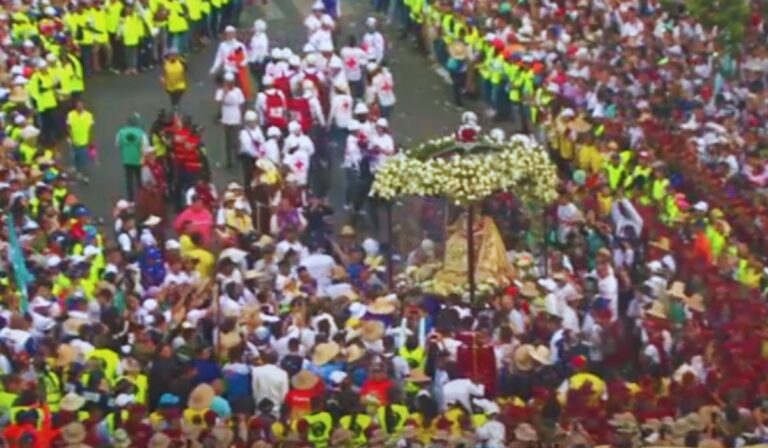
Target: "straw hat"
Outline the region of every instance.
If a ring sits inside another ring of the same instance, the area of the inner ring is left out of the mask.
[[[568,124],[568,128],[573,131],[577,133],[581,133],[588,132],[592,127],[590,123],[586,121],[582,115],[580,115]]]
[[[412,383],[427,383],[432,381],[432,379],[424,373],[423,369],[415,369],[410,371],[410,375],[405,380]]]
[[[645,311],[644,315],[647,317],[652,317],[665,320],[668,318],[666,309],[662,303],[655,301],[649,310]]]
[[[356,236],[356,232],[354,228],[352,226],[348,225],[344,225],[341,229],[339,234],[340,236],[351,237]]]
[[[254,327],[258,327],[262,325],[261,310],[258,305],[245,305],[241,310],[239,321],[241,323],[253,326]]]
[[[460,61],[465,60],[468,56],[468,50],[467,45],[462,42],[458,40],[455,40],[449,45],[448,50],[450,57]]]
[[[317,383],[318,383],[319,379],[315,374],[307,370],[302,370],[291,378],[291,383],[293,388],[299,390],[308,390],[314,388]]]
[[[538,441],[538,435],[536,431],[533,426],[527,423],[522,423],[515,428],[514,434],[517,441],[526,442],[534,442]]]
[[[128,434],[125,429],[119,428],[114,432],[112,440],[114,448],[129,448],[131,445],[131,440]]]
[[[533,346],[529,344],[525,344],[518,347],[513,354],[514,362],[516,370],[524,372],[529,371],[533,369],[533,359],[530,353],[535,350]]]
[[[550,349],[543,345],[539,345],[534,349],[530,350],[529,354],[532,359],[543,365],[552,365],[553,363],[551,357]]]
[[[79,335],[80,328],[84,325],[88,324],[88,321],[84,319],[74,318],[69,318],[63,322],[62,326],[63,332],[69,335],[74,336]]]
[[[650,242],[649,246],[653,247],[669,252],[671,249],[671,244],[669,238],[665,237],[661,237],[659,240]]]
[[[362,340],[368,342],[373,342],[377,341],[384,335],[385,329],[383,322],[370,320],[371,321],[364,321],[361,325],[359,331],[359,335]]]
[[[61,436],[63,440],[66,444],[78,444],[82,443],[85,439],[87,434],[85,428],[83,424],[79,422],[73,422],[63,427],[61,431]]]
[[[365,355],[366,351],[357,344],[353,344],[347,347],[347,363],[351,363],[355,362],[360,359]]]
[[[187,405],[190,409],[197,410],[204,410],[209,408],[215,396],[215,391],[211,385],[203,383],[194,388],[190,394]]]
[[[171,444],[171,440],[168,436],[163,433],[159,432],[154,434],[149,441],[147,448],[168,448]]]
[[[372,314],[387,315],[394,313],[397,308],[394,302],[391,298],[387,297],[379,297],[372,302],[368,307],[368,311]]]
[[[322,366],[326,364],[336,358],[340,352],[340,348],[339,345],[333,342],[325,343],[318,344],[315,348],[313,352],[312,359],[312,363],[317,366]]]
[[[86,402],[85,398],[73,392],[69,392],[61,400],[59,405],[60,409],[64,411],[73,412],[77,411],[83,407]]]
[[[68,366],[77,359],[78,355],[78,350],[71,345],[67,344],[61,344],[57,349],[57,353],[56,366],[63,367]]]
[[[718,417],[722,414],[722,410],[718,406],[714,405],[704,405],[699,410],[699,414],[701,419],[704,423],[713,421],[713,416],[718,416]]]
[[[677,281],[672,284],[671,288],[667,291],[669,296],[676,298],[682,299],[686,299],[688,298],[685,293],[685,283]]]
[[[633,413],[627,412],[618,414],[614,414],[612,418],[608,422],[608,424],[615,428],[620,432],[636,432],[639,428],[638,422],[636,418]]]
[[[535,282],[531,281],[526,281],[520,289],[520,294],[525,297],[530,298],[536,298],[540,295],[539,290]]]
[[[690,296],[686,298],[685,303],[689,309],[695,312],[703,313],[706,309],[703,298],[699,293],[695,293]]]
[[[236,346],[242,342],[242,339],[240,335],[237,331],[232,331],[225,333],[220,334],[220,344],[223,350],[227,351],[231,348]]]

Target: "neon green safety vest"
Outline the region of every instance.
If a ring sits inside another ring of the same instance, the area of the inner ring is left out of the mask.
[[[390,435],[394,434],[403,428],[409,417],[409,412],[407,407],[399,404],[389,404],[391,405],[381,406],[377,411],[377,417],[380,428],[384,430],[384,432]],[[386,417],[386,409],[390,407],[395,418],[395,421],[393,427],[389,427]]]
[[[315,448],[323,448],[328,446],[333,427],[333,420],[331,414],[327,412],[318,412],[305,416],[304,419],[309,426],[308,435],[308,440]]]
[[[621,184],[622,176],[624,175],[625,169],[623,165],[618,165],[606,164],[605,168],[608,179],[610,189],[615,191]]]
[[[51,411],[56,413],[59,409],[59,405],[62,397],[61,381],[57,374],[49,371],[48,373],[40,376],[44,384],[46,395],[46,401]]]
[[[653,200],[658,202],[663,200],[667,192],[667,188],[669,184],[669,179],[655,179],[652,183],[651,192],[651,196]]]
[[[43,112],[57,107],[57,101],[55,92],[56,82],[51,72],[45,73],[38,71],[32,75],[28,85],[29,93],[35,101],[37,111],[42,113]]]
[[[366,431],[372,423],[372,418],[365,414],[358,414],[352,415],[346,415],[342,417],[339,422],[341,427],[352,432],[354,435],[352,439],[352,444],[355,448],[367,446],[367,438]],[[354,416],[354,429],[352,426]]]

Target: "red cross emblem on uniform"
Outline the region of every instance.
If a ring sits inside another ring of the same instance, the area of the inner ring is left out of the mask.
[[[393,89],[393,87],[391,83],[389,82],[384,82],[381,87],[382,91],[387,92],[391,92]]]
[[[345,62],[346,66],[351,69],[355,68],[357,66],[357,62],[354,58],[350,57],[351,58],[347,58]]]
[[[294,163],[294,167],[295,167],[297,171],[303,171],[304,165],[303,161],[299,160],[298,160]]]

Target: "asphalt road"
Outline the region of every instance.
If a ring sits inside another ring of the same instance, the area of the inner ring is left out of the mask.
[[[114,145],[114,135],[130,114],[137,112],[144,118],[145,124],[149,125],[160,108],[169,107],[167,98],[159,83],[158,68],[136,76],[106,75],[87,80],[86,104],[95,116],[95,138],[101,152],[100,166],[94,168],[89,186],[77,187],[78,194],[97,216],[107,217],[113,204],[125,195],[124,178],[118,153]],[[395,78],[395,86],[398,102],[390,122],[396,140],[406,145],[447,134],[457,127],[460,117],[460,110],[449,103],[450,88],[429,60],[418,54],[407,41],[398,40],[394,27],[382,26],[389,39],[390,49],[390,66]],[[223,164],[223,130],[213,121],[218,109],[213,99],[215,86],[208,72],[217,44],[212,42],[209,47],[189,58],[189,86],[181,105],[182,113],[191,115],[195,121],[206,127],[205,140],[212,161],[215,166],[213,176],[215,183],[220,186],[241,178],[239,166],[229,170],[218,167]],[[257,17],[266,20],[272,46],[289,46],[298,53],[305,42],[306,34],[301,22],[311,9],[312,0],[272,0],[266,5],[248,6],[242,15],[242,26],[247,29]],[[344,0],[342,5],[341,38],[345,40],[348,34],[362,35],[370,7],[368,0]],[[343,176],[337,166],[331,173],[331,203],[338,208],[343,192]],[[385,22],[385,17],[379,17],[381,23]]]

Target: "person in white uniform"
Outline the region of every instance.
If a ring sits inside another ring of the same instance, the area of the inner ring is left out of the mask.
[[[258,87],[261,88],[261,82],[263,77],[266,64],[269,58],[269,39],[266,33],[267,25],[263,20],[259,19],[254,22],[254,33],[251,38],[248,50],[248,61],[252,73],[256,81]]]
[[[247,54],[247,50],[244,44],[237,40],[235,27],[230,26],[225,27],[224,39],[219,44],[214,60],[213,64],[210,69],[210,74],[215,75],[223,71],[237,73],[239,69],[247,64],[247,59],[238,64],[233,61],[232,55],[239,50]]]
[[[238,155],[241,161],[244,179],[243,181],[246,188],[250,188],[252,180],[256,160],[259,158],[265,141],[264,136],[258,124],[258,116],[255,111],[249,110],[244,114],[244,126],[239,135],[240,146]]]

